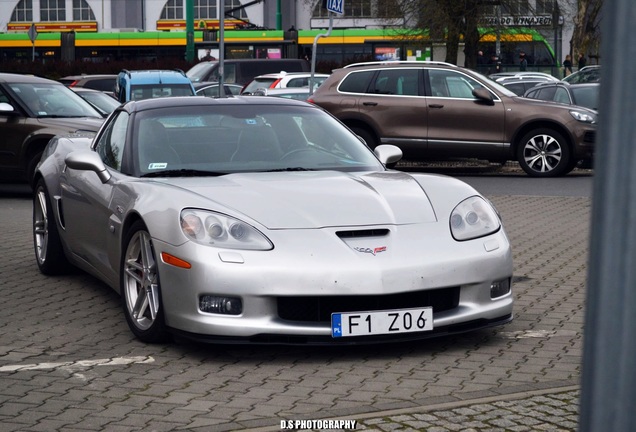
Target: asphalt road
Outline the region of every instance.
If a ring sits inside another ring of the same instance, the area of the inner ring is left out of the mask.
[[[358,427],[376,430],[415,429],[425,421],[437,430],[458,430],[449,423],[472,411],[493,430],[507,430],[502,415],[514,416],[526,429],[512,425],[510,430],[576,430],[576,390],[580,381],[592,174],[575,172],[560,179],[530,179],[517,172],[461,173],[451,169],[443,173],[460,177],[490,197],[502,215],[513,247],[514,271],[515,321],[505,326],[422,342],[337,349],[277,346],[228,346],[175,343],[159,345],[142,344],[132,336],[125,322],[119,296],[99,281],[81,272],[56,278],[40,275],[33,256],[31,225],[32,203],[26,188],[0,186],[0,343],[0,422],[3,431],[170,431],[279,430],[282,420],[359,419]],[[524,404],[512,409],[513,399],[532,395]],[[569,413],[566,419],[560,410],[565,406]]]

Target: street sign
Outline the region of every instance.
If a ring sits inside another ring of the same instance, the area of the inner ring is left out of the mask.
[[[344,14],[344,0],[324,0],[323,5],[328,11],[339,14]]]
[[[38,35],[38,33],[35,27],[35,24],[32,24],[29,29],[28,31],[28,35],[32,43],[34,43]]]

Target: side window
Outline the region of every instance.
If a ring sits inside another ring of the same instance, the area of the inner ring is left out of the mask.
[[[554,95],[556,90],[556,87],[546,87],[548,88],[543,88],[539,90],[538,91],[538,99],[545,100],[549,100],[547,101],[553,100]]]
[[[369,82],[376,71],[361,71],[359,72],[353,72],[348,75],[344,78],[340,84],[338,89],[340,92],[357,93],[366,93],[369,86]]]
[[[505,87],[513,92],[518,95],[523,95],[525,90],[525,87],[523,83],[515,83],[513,84],[509,84],[505,86]]]
[[[129,116],[126,112],[119,112],[114,119],[109,122],[96,145],[96,150],[104,164],[116,170],[121,170],[122,162],[126,139],[127,128]]]
[[[466,99],[474,99],[472,93],[473,89],[484,87],[479,82],[465,75],[454,71],[444,70],[429,70],[428,72],[430,83],[431,95],[435,97],[448,97]]]
[[[10,103],[10,99],[8,97],[5,93],[3,89],[0,88],[0,102],[5,103]]]
[[[563,103],[570,104],[571,102],[569,95],[565,89],[561,88],[557,88],[557,89],[554,96],[554,101]]]
[[[293,79],[292,79],[288,82],[287,87],[291,87],[296,88],[305,87],[309,86],[309,78],[295,78]]]
[[[386,70],[381,70],[378,74],[369,91],[369,93],[393,95],[409,95],[413,96],[418,95],[418,79],[419,73],[417,69],[390,69]]]

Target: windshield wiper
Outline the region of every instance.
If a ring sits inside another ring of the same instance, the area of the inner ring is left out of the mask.
[[[228,174],[224,172],[207,171],[203,170],[185,169],[180,169],[178,170],[165,170],[153,172],[141,175],[141,177],[197,177],[216,176],[220,176]]]

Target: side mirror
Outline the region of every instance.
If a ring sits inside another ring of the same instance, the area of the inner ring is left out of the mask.
[[[69,153],[64,160],[68,168],[77,170],[92,171],[96,173],[102,183],[106,183],[110,180],[111,176],[103,162],[95,152],[84,150],[80,150]]]
[[[488,90],[485,88],[481,87],[472,90],[472,94],[479,100],[477,101],[483,102],[488,105],[494,105],[494,99],[492,93]]]
[[[0,102],[0,112],[5,113],[13,112],[15,111],[13,106],[11,104],[4,102]]]
[[[396,146],[392,145],[384,144],[385,145],[380,145],[375,148],[374,151],[375,154],[382,163],[387,166],[393,166],[402,159],[403,154],[400,148]]]

